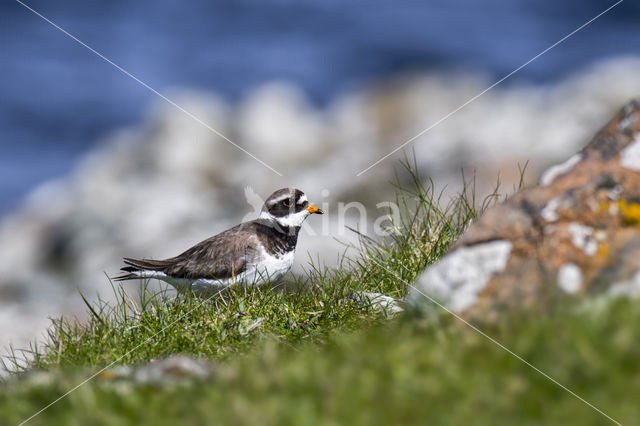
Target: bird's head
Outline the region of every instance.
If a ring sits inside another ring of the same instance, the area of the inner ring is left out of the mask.
[[[259,219],[275,220],[281,227],[300,227],[306,218],[312,214],[323,214],[323,211],[309,203],[307,197],[301,190],[294,188],[283,188],[276,191],[269,196],[265,202],[259,215]]]

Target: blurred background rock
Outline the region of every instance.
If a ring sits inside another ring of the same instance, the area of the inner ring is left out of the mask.
[[[121,256],[166,258],[254,213],[249,201],[284,186],[297,186],[330,212],[317,221],[308,221],[298,249],[297,271],[312,255],[331,265],[343,248],[335,239],[354,241],[335,215],[337,202],[362,201],[368,208],[368,223],[359,223],[355,208],[346,224],[371,232],[373,220],[385,213],[375,204],[393,199],[392,181],[401,153],[395,154],[362,175],[358,173],[614,3],[584,0],[550,3],[543,0],[497,1],[365,1],[275,0],[92,2],[74,0],[60,4],[34,0],[28,4],[283,174],[277,175],[14,2],[0,4],[0,70],[0,346],[22,347],[45,330],[50,317],[83,312],[79,288],[90,298],[112,295],[106,276],[118,270]],[[461,168],[470,177],[476,170],[480,195],[488,193],[498,174],[507,191],[519,180],[518,164],[529,162],[526,180],[533,183],[543,169],[581,148],[624,102],[640,93],[640,5],[626,1],[412,143],[421,175],[452,191],[460,185]]]

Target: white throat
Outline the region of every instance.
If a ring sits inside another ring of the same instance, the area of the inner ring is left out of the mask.
[[[280,226],[285,227],[300,227],[304,221],[310,213],[306,209],[296,213],[292,213],[286,216],[282,217],[276,217],[271,214],[267,211],[261,211],[261,212],[258,218],[259,219],[275,220]]]

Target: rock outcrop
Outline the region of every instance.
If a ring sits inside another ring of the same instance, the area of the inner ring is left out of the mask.
[[[431,303],[421,292],[443,303],[447,308],[468,318],[492,319],[509,307],[540,308],[558,296],[591,293],[640,293],[640,101],[631,101],[582,150],[561,164],[550,168],[543,173],[538,186],[519,192],[506,201],[487,210],[463,235],[446,256],[421,275],[408,295],[408,302],[424,307]]]

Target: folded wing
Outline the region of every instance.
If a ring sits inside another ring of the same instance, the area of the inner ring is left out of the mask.
[[[172,277],[196,280],[201,278],[208,279],[227,279],[245,272],[248,263],[256,257],[258,240],[253,233],[249,232],[250,223],[239,225],[224,232],[199,243],[177,256],[162,260],[123,258],[125,265],[121,270],[128,273],[113,278],[117,281],[140,278],[143,271],[151,271],[160,272]]]

